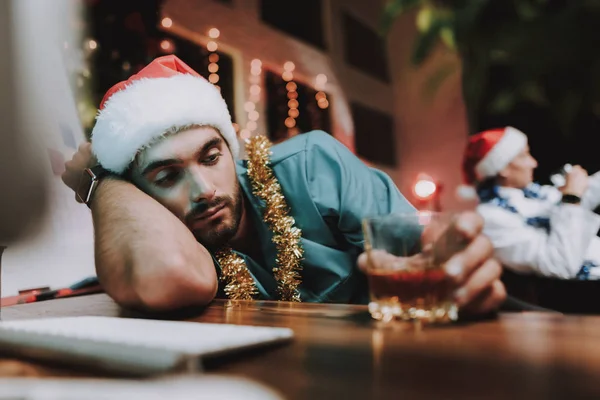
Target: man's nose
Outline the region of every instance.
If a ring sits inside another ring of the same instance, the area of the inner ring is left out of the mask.
[[[216,190],[214,184],[208,179],[207,179],[199,168],[190,170],[190,195],[192,202],[197,203],[204,201],[210,201],[215,194]]]
[[[536,159],[532,157],[531,156],[532,166],[533,168],[537,168],[538,167],[538,163]]]

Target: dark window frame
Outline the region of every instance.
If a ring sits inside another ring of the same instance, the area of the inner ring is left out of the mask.
[[[352,100],[350,107],[354,124],[354,142],[357,155],[371,162],[390,167],[395,167],[398,165],[396,145],[395,120],[391,114],[378,110]]]
[[[344,59],[347,64],[372,77],[384,83],[391,83],[390,64],[385,40],[373,29],[347,11],[342,11],[343,50],[344,54]]]
[[[302,42],[312,46],[322,51],[327,51],[329,47],[327,41],[325,23],[324,2],[321,0],[304,0],[298,1],[296,8],[287,1],[277,0],[260,0],[259,5],[259,16],[261,21],[271,27]],[[313,22],[309,19],[313,17]],[[307,30],[302,32],[303,28]],[[271,5],[270,9],[267,4]]]

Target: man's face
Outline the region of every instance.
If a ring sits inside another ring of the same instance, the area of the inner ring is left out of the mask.
[[[131,175],[133,183],[159,202],[186,224],[198,241],[208,248],[214,250],[226,244],[237,232],[242,213],[242,197],[235,169],[235,164],[227,144],[218,131],[211,127],[197,127],[169,136],[142,151],[138,156],[132,166]]]
[[[527,147],[515,157],[503,171],[501,171],[500,175],[504,180],[504,185],[506,186],[518,188],[523,188],[530,184],[533,180],[533,172],[537,166],[537,162],[530,153],[529,147]]]

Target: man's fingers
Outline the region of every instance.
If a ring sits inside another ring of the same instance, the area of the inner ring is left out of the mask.
[[[482,228],[483,220],[477,213],[467,212],[459,215],[452,221],[448,221],[450,224],[445,226],[441,234],[432,237],[431,233],[425,230],[424,243],[432,243],[432,248],[433,262],[437,265],[443,264],[456,254],[463,252],[468,245],[480,234]],[[435,221],[432,221],[433,230],[440,230],[435,227]]]
[[[82,169],[86,168],[89,161],[89,157],[79,152],[75,153],[72,159],[73,165],[77,166],[81,169]]]
[[[359,268],[362,272],[366,273],[368,269],[368,260],[367,258],[368,256],[366,252],[362,252],[364,253],[360,254],[357,260],[357,263]]]
[[[477,237],[480,233],[483,227],[484,222],[482,217],[478,214],[474,212],[464,212],[459,215],[454,223],[454,226],[458,233],[462,234],[466,239],[473,239]]]
[[[462,285],[465,281],[484,261],[489,259],[493,252],[493,247],[489,239],[483,235],[479,235],[462,251],[454,255],[445,263],[444,268],[449,277],[458,285]]]
[[[442,257],[437,257],[439,252],[443,252],[455,246],[450,246],[445,238],[440,238],[434,247],[434,256],[438,259],[434,262],[439,265],[444,263],[444,268],[449,277],[454,281],[457,286],[462,286],[474,270],[491,257],[493,253],[493,246],[487,237],[479,234],[470,243],[464,244],[459,248],[453,249],[450,259],[445,264]],[[359,257],[358,262],[359,268],[364,271],[368,269],[370,261],[377,267],[382,268],[393,263],[397,264],[399,260],[414,259],[414,263],[427,256],[423,254],[411,257],[397,257],[382,250],[372,250],[370,255],[364,253]],[[469,221],[470,226],[459,228],[466,230],[473,229],[473,232],[477,231],[478,217]]]
[[[422,243],[432,243],[443,239],[444,236],[452,236],[469,241],[476,237],[481,231],[483,224],[483,219],[477,213],[471,212],[463,212],[457,216],[454,220],[450,221],[436,220],[435,218],[428,224],[424,228],[421,237]]]
[[[91,143],[87,142],[83,142],[79,147],[77,152],[73,156],[71,161],[75,169],[84,169],[92,166],[97,163],[92,151],[91,147]]]
[[[71,188],[75,188],[79,183],[81,175],[78,168],[77,168],[72,160],[65,162],[65,170],[61,176],[61,178],[66,185]]]
[[[81,170],[92,167],[97,163],[95,157],[91,154],[87,154],[78,152],[72,157],[73,165],[77,168]]]
[[[477,298],[462,309],[461,311],[470,314],[484,314],[498,309],[505,300],[507,293],[504,284],[499,280],[495,280],[492,285],[482,292]]]
[[[359,267],[362,271],[366,273],[369,268],[393,268],[404,258],[395,256],[383,250],[374,249],[369,253],[363,252],[359,257],[357,261]]]
[[[78,152],[82,152],[84,153],[86,152],[91,154],[91,143],[86,141],[80,144],[78,148]]]
[[[459,307],[465,306],[479,298],[477,297],[493,285],[491,284],[500,278],[502,272],[502,268],[499,262],[494,259],[489,259],[469,276],[465,284],[462,285],[455,293],[455,301]]]

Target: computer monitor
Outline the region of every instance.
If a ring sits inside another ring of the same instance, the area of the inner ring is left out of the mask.
[[[75,53],[66,52],[69,46],[77,46],[81,39],[75,31],[80,11],[77,0],[0,0],[0,248],[8,246],[3,256],[3,272],[9,272],[16,277],[16,269],[25,270],[37,265],[43,272],[49,250],[39,244],[50,240],[33,239],[38,235],[53,239],[60,236],[64,230],[64,221],[57,221],[54,217],[60,210],[56,211],[57,196],[73,196],[60,181],[60,169],[75,151],[77,146],[84,138],[67,72],[69,60],[66,55]],[[83,210],[76,210],[83,215],[65,211],[66,218],[90,218]],[[85,220],[87,234],[91,235],[91,221]],[[51,250],[57,254],[62,251],[55,245]],[[49,225],[55,228],[51,233],[48,229]],[[38,275],[33,269],[28,273]],[[70,202],[63,201],[68,207]]]

